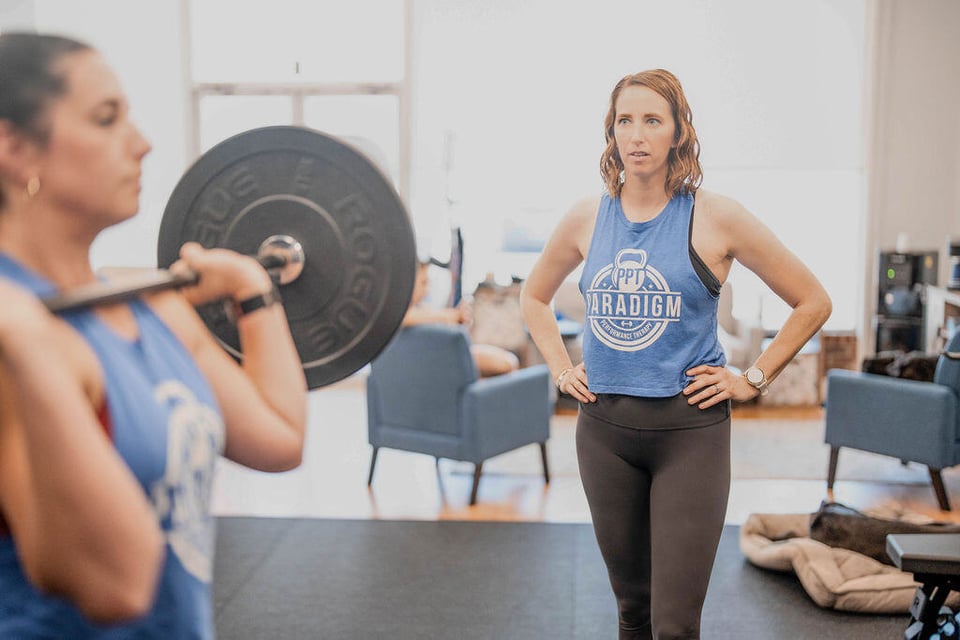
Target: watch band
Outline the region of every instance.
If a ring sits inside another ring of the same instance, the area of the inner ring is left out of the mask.
[[[267,308],[282,301],[279,289],[275,286],[266,292],[249,297],[235,304],[235,317],[238,319],[243,316],[248,315],[260,309]]]

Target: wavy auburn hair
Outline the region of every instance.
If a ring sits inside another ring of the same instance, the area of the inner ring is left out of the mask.
[[[665,190],[672,195],[682,192],[695,193],[702,181],[702,168],[699,161],[700,146],[692,121],[692,113],[678,78],[665,69],[653,69],[626,76],[619,81],[611,93],[609,107],[605,120],[605,135],[606,147],[601,158],[601,173],[610,196],[619,197],[622,187],[621,176],[624,167],[617,148],[614,133],[617,100],[624,89],[631,86],[646,86],[661,96],[670,104],[675,126],[674,146],[669,153]]]

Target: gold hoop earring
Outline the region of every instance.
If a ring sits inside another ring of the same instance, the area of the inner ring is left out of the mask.
[[[28,197],[32,198],[39,192],[40,188],[40,181],[39,177],[35,176],[29,179],[26,186],[26,192]]]

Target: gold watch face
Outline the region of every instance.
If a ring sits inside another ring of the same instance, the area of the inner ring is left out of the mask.
[[[745,376],[748,382],[753,385],[758,385],[762,384],[765,378],[764,373],[760,369],[755,367],[751,367],[745,372]]]

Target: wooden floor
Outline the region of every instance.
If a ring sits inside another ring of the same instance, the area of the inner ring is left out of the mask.
[[[524,474],[484,473],[477,506],[467,504],[473,475],[464,464],[443,460],[438,466],[432,457],[386,449],[380,451],[372,491],[365,486],[371,451],[366,439],[364,378],[361,373],[343,382],[310,393],[310,423],[303,465],[299,469],[281,474],[261,474],[224,462],[218,468],[213,494],[213,508],[216,515],[409,520],[469,520],[571,522],[590,522],[590,514],[576,473],[555,474],[548,486],[536,472],[539,465],[539,449],[527,446],[531,471]],[[732,482],[727,518],[729,524],[740,524],[752,513],[811,513],[828,497],[824,480],[736,479]],[[832,498],[854,508],[893,515],[906,513],[935,520],[960,522],[960,513],[939,511],[931,487],[920,484],[838,481]],[[773,416],[791,419],[823,419],[820,407],[796,408],[742,407],[735,409],[734,420],[764,419]],[[574,447],[571,437],[568,442],[552,442],[553,447]]]

